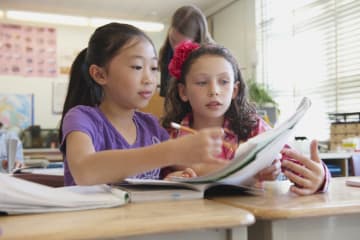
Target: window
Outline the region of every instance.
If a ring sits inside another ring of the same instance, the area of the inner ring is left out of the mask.
[[[300,134],[326,141],[329,137],[329,122],[327,112],[360,112],[360,1],[354,0],[256,0],[257,51],[258,49],[257,80],[263,82],[273,93],[275,99],[279,104],[281,114],[279,122],[292,113],[294,108],[304,95],[312,99],[312,108],[305,118],[301,128],[297,130]]]

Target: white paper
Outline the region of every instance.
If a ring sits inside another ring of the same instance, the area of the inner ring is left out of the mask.
[[[127,193],[118,189],[115,189],[107,185],[81,186],[77,186],[54,188],[16,178],[6,174],[0,174],[0,181],[1,185],[0,190],[0,211],[10,214],[30,213],[64,211],[70,211],[88,209],[113,207],[122,205],[126,203],[128,198]]]

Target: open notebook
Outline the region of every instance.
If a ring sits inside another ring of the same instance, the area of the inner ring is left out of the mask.
[[[10,175],[1,173],[0,178],[1,185],[0,190],[0,212],[10,214],[36,213],[49,212],[70,211],[114,207],[126,204],[128,201],[128,196],[127,192],[105,185],[83,186],[72,186],[68,187],[54,188],[16,178]]]
[[[254,182],[254,176],[261,170],[270,165],[290,138],[296,125],[297,125],[311,105],[311,100],[304,97],[293,115],[275,128],[271,129],[248,140],[247,142],[240,144],[235,153],[234,159],[225,167],[208,175],[191,178],[183,178],[173,179],[176,181],[190,183],[204,183],[219,182],[225,184],[232,184],[249,185]]]
[[[311,105],[311,101],[305,97],[301,102],[296,111],[289,119],[281,124],[277,127],[252,138],[240,145],[236,151],[234,159],[225,167],[208,175],[191,178],[174,178],[170,181],[155,180],[128,179],[121,185],[122,189],[129,191],[130,201],[134,202],[155,199],[174,200],[181,199],[200,198],[210,196],[214,194],[221,195],[250,193],[253,194],[261,194],[263,190],[252,187],[255,181],[254,176],[261,170],[270,165],[287,142],[292,134],[294,128],[299,122]]]
[[[130,202],[136,203],[137,202],[155,201],[172,200],[184,200],[208,198],[215,196],[250,194],[257,194],[255,195],[263,194],[264,190],[253,187],[227,184],[221,184],[220,182],[216,182],[204,184],[195,184],[162,180],[144,179],[127,179],[123,182],[115,185],[120,189],[128,192]]]

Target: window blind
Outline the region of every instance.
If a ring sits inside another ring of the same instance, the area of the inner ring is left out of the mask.
[[[278,103],[281,113],[280,122],[293,112],[296,105],[304,95],[311,98],[313,103],[312,110],[307,114],[308,118],[299,130],[305,135],[323,140],[329,139],[329,122],[327,113],[355,112],[360,111],[360,1],[356,0],[256,0],[257,48],[258,52],[257,73],[257,80],[265,84],[272,92],[275,99]]]

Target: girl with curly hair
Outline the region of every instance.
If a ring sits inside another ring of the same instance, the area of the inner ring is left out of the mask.
[[[190,132],[171,128],[171,122],[179,123],[184,126],[197,130],[210,127],[223,127],[225,136],[224,135],[222,150],[218,156],[227,160],[231,160],[238,145],[252,137],[270,129],[270,126],[257,115],[255,107],[248,101],[246,85],[241,75],[237,62],[228,50],[220,45],[212,44],[201,45],[190,41],[184,41],[176,47],[174,55],[169,65],[169,72],[173,77],[170,83],[168,94],[165,100],[165,114],[162,120],[162,125],[167,128],[172,138],[178,138]],[[326,190],[329,177],[329,172],[318,156],[315,142],[312,147],[312,155],[310,159],[290,149],[283,149],[282,164],[278,158],[273,161],[272,165],[260,171],[255,177],[259,180],[275,180],[281,171],[280,165],[285,168],[284,175],[296,184],[291,189],[298,194],[308,194]],[[208,164],[201,163],[183,166],[173,166],[176,170],[187,168],[193,169],[196,175],[204,175],[225,166],[229,161],[220,163]]]

